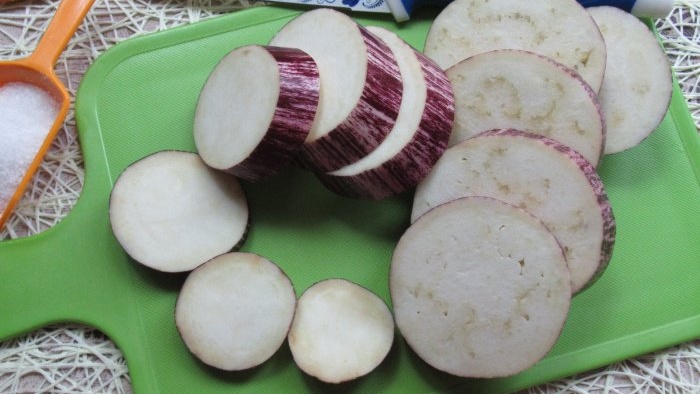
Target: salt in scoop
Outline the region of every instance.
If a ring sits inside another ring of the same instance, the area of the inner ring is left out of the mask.
[[[0,113],[0,229],[4,226],[15,206],[22,196],[29,182],[42,162],[43,158],[61,127],[69,110],[70,98],[65,87],[55,74],[54,66],[69,40],[93,4],[94,0],[64,0],[59,5],[46,31],[32,54],[22,59],[0,62],[0,105],[3,109]]]

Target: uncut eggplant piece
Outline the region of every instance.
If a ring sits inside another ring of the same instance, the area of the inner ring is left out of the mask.
[[[672,96],[672,72],[670,63],[663,48],[652,31],[638,18],[614,7],[601,6],[589,8],[588,11],[598,25],[605,40],[608,54],[606,73],[599,96],[603,110],[608,120],[608,136],[605,148],[605,154],[621,152],[636,146],[646,139],[660,124],[667,112]]]
[[[235,371],[250,369],[263,363],[275,354],[284,342],[291,324],[296,306],[296,295],[293,285],[287,275],[273,262],[261,256],[250,253],[233,252],[220,255],[199,266],[188,275],[177,297],[175,308],[175,321],[177,330],[189,351],[203,363],[222,370]]]
[[[544,136],[511,129],[484,132],[447,149],[430,174],[416,188],[411,216],[413,222],[431,208],[456,198],[477,195],[496,198],[517,206],[535,215],[549,228],[563,247],[571,273],[573,291],[577,293],[588,287],[602,274],[612,255],[616,229],[613,213],[603,183],[592,164],[572,148]]]
[[[496,50],[475,55],[456,64],[446,71],[455,92],[455,122],[450,141],[450,147],[484,131],[502,128],[512,128],[544,135],[572,147],[597,166],[602,158],[605,145],[606,129],[605,117],[595,92],[575,71],[550,58],[527,51],[517,50]]]
[[[401,72],[403,84],[403,94],[398,116],[391,132],[379,146],[365,157],[349,165],[332,172],[317,173],[318,177],[326,187],[338,194],[349,197],[377,200],[397,195],[412,188],[427,175],[432,167],[446,148],[450,135],[454,118],[454,98],[450,82],[442,69],[429,59],[415,50],[393,32],[380,27],[370,26],[366,28],[385,42],[394,53]]]
[[[474,196],[455,199],[433,208],[415,221],[400,238],[392,255],[389,278],[390,291],[397,327],[408,344],[425,362],[442,371],[462,377],[493,378],[513,375],[530,367],[546,355],[557,340],[568,315],[572,293],[569,270],[561,247],[554,236],[539,219],[521,209],[493,198]]]
[[[318,70],[314,61],[309,55],[299,49],[247,45],[233,50],[222,59],[210,74],[200,94],[195,113],[193,133],[196,147],[203,160],[213,168],[226,171],[242,179],[254,182],[261,181],[274,175],[294,160],[300,151],[312,125],[318,105],[320,83]]]
[[[182,272],[189,271],[218,255],[236,249],[241,246],[247,235],[249,216],[247,199],[238,181],[234,176],[208,167],[196,153],[178,151],[161,151],[146,156],[127,167],[116,180],[110,195],[109,208],[110,225],[117,240],[129,256],[139,263],[156,270],[166,272]]]
[[[606,49],[604,40],[596,24],[580,3],[574,0],[542,0],[538,1],[504,0],[476,1],[470,0],[455,0],[446,6],[438,15],[433,22],[426,38],[424,53],[446,69],[464,59],[479,53],[500,49],[518,49],[531,51],[554,59],[579,73],[595,91],[599,91],[605,73]]]
[[[308,53],[318,65],[321,87],[318,110],[312,127],[301,154],[304,167],[317,172],[333,171],[359,160],[377,147],[392,129],[398,115],[402,94],[402,81],[397,63],[390,49],[380,40],[348,16],[333,9],[323,8],[305,12],[293,19],[278,31],[268,44],[275,46],[298,48]]]

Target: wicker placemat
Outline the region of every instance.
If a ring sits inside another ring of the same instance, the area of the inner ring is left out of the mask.
[[[0,393],[130,393],[129,375],[123,355],[105,335],[90,327],[75,325],[54,325],[0,344]],[[189,23],[259,4],[246,0],[97,0],[60,59],[55,69],[73,97],[84,72],[96,57],[115,44],[130,37]],[[529,393],[700,393],[700,339],[685,344],[530,389]],[[27,192],[0,235],[0,240],[21,237],[41,232],[61,220],[76,202],[82,189],[84,172],[72,108],[62,129]],[[689,105],[696,126],[700,125],[700,1],[679,0],[668,18],[656,21],[656,25]],[[25,56],[33,50],[52,16],[59,1],[16,1],[0,5],[0,59],[7,60]]]

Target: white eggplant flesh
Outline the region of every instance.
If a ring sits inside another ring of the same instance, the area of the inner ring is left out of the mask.
[[[233,252],[220,255],[198,267],[188,275],[178,295],[175,308],[175,320],[177,329],[188,350],[203,363],[222,370],[235,371],[250,369],[263,363],[275,354],[285,341],[292,321],[296,306],[296,293],[290,280],[278,266],[264,257],[250,253]]]
[[[328,279],[311,285],[299,298],[293,322],[288,337],[288,342],[296,365],[307,374],[323,382],[336,384],[349,381],[368,374],[381,364],[389,352],[393,343],[395,326],[393,316],[384,301],[371,291],[357,284],[344,279]]]
[[[591,285],[604,271],[612,255],[616,227],[612,209],[603,183],[592,164],[572,148],[543,136],[517,130],[508,129],[484,132],[446,150],[430,174],[417,187],[413,202],[412,221],[416,220],[429,209],[456,198],[468,196],[486,196],[502,200],[526,210],[540,219],[555,236],[563,248],[571,273],[573,291],[577,293]]]
[[[450,141],[450,147],[486,130],[512,128],[532,132],[554,139],[575,149],[596,166],[602,157],[605,144],[606,128],[605,117],[595,92],[575,71],[550,58],[527,51],[517,50],[496,50],[475,55],[456,64],[446,71],[455,92],[455,122]]]
[[[401,237],[392,256],[390,272],[390,290],[397,327],[411,348],[428,364],[447,373],[463,377],[490,378],[514,375],[532,366],[549,352],[559,336],[568,314],[571,297],[570,276],[562,249],[554,236],[537,218],[519,208],[495,199],[483,197],[467,197],[451,201],[430,210],[411,225]]]
[[[671,66],[663,48],[652,31],[638,18],[617,8],[605,6],[589,7],[588,11],[600,28],[607,46],[607,70],[599,96],[600,101],[608,122],[608,132],[605,150],[606,154],[621,152],[636,146],[645,140],[657,127],[663,119],[669,107],[672,95],[672,75]]]
[[[414,49],[396,34],[384,28],[369,25],[367,29],[381,39],[393,52],[400,68],[403,84],[403,92],[399,113],[392,130],[377,148],[361,159],[336,171],[317,174],[319,178],[330,190],[346,197],[378,200],[397,195],[415,187],[417,183],[425,177],[447,147],[454,117],[454,99],[451,85],[444,71],[429,59]]]
[[[208,167],[196,153],[177,151],[161,151],[142,158],[129,166],[118,177],[111,192],[109,204],[109,215],[111,227],[117,240],[129,256],[139,263],[156,270],[167,272],[182,272],[189,271],[218,255],[233,250],[241,245],[247,234],[249,215],[247,199],[238,181],[234,176]]]
[[[442,67],[446,69],[464,59],[479,53],[499,49],[518,49],[531,51],[554,59],[579,73],[596,92],[600,89],[605,72],[606,52],[605,42],[594,21],[577,0],[545,0],[537,1],[503,0],[478,1],[470,0],[455,0],[443,9],[434,20],[427,35],[424,52]]]
[[[256,182],[277,174],[299,154],[313,122],[318,104],[320,81],[316,64],[310,56],[298,49],[247,45],[233,50],[220,61],[209,76],[200,94],[195,113],[193,130],[195,144],[202,159],[211,167],[229,172],[241,179]]]
[[[398,115],[402,94],[402,82],[399,68],[391,50],[380,40],[344,13],[331,9],[322,8],[302,13],[283,26],[270,41],[270,45],[297,48],[309,54],[317,62],[321,86],[318,110],[301,154],[303,166],[318,172],[334,171],[360,159],[375,149],[391,131]]]

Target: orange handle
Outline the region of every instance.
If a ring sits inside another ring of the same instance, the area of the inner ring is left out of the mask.
[[[12,76],[11,72],[27,68],[45,77],[37,80],[36,74],[28,74],[35,77],[30,81],[35,84],[42,82],[38,86],[48,91],[55,96],[61,106],[58,116],[37,154],[10,199],[6,207],[0,207],[0,230],[3,227],[14,207],[21,197],[29,181],[38,168],[45,154],[58,131],[68,111],[69,103],[68,93],[61,82],[56,76],[53,68],[60,55],[93,4],[95,0],[64,0],[59,5],[48,27],[33,53],[28,57],[7,63],[15,64],[21,67],[4,69],[7,73],[3,79],[19,77],[16,75]],[[26,78],[27,74],[21,74]]]
[[[68,42],[75,32],[94,2],[94,0],[64,0],[59,5],[48,27],[34,52],[26,59],[28,63],[32,64],[35,69],[42,70],[46,73],[51,73],[54,66]]]

